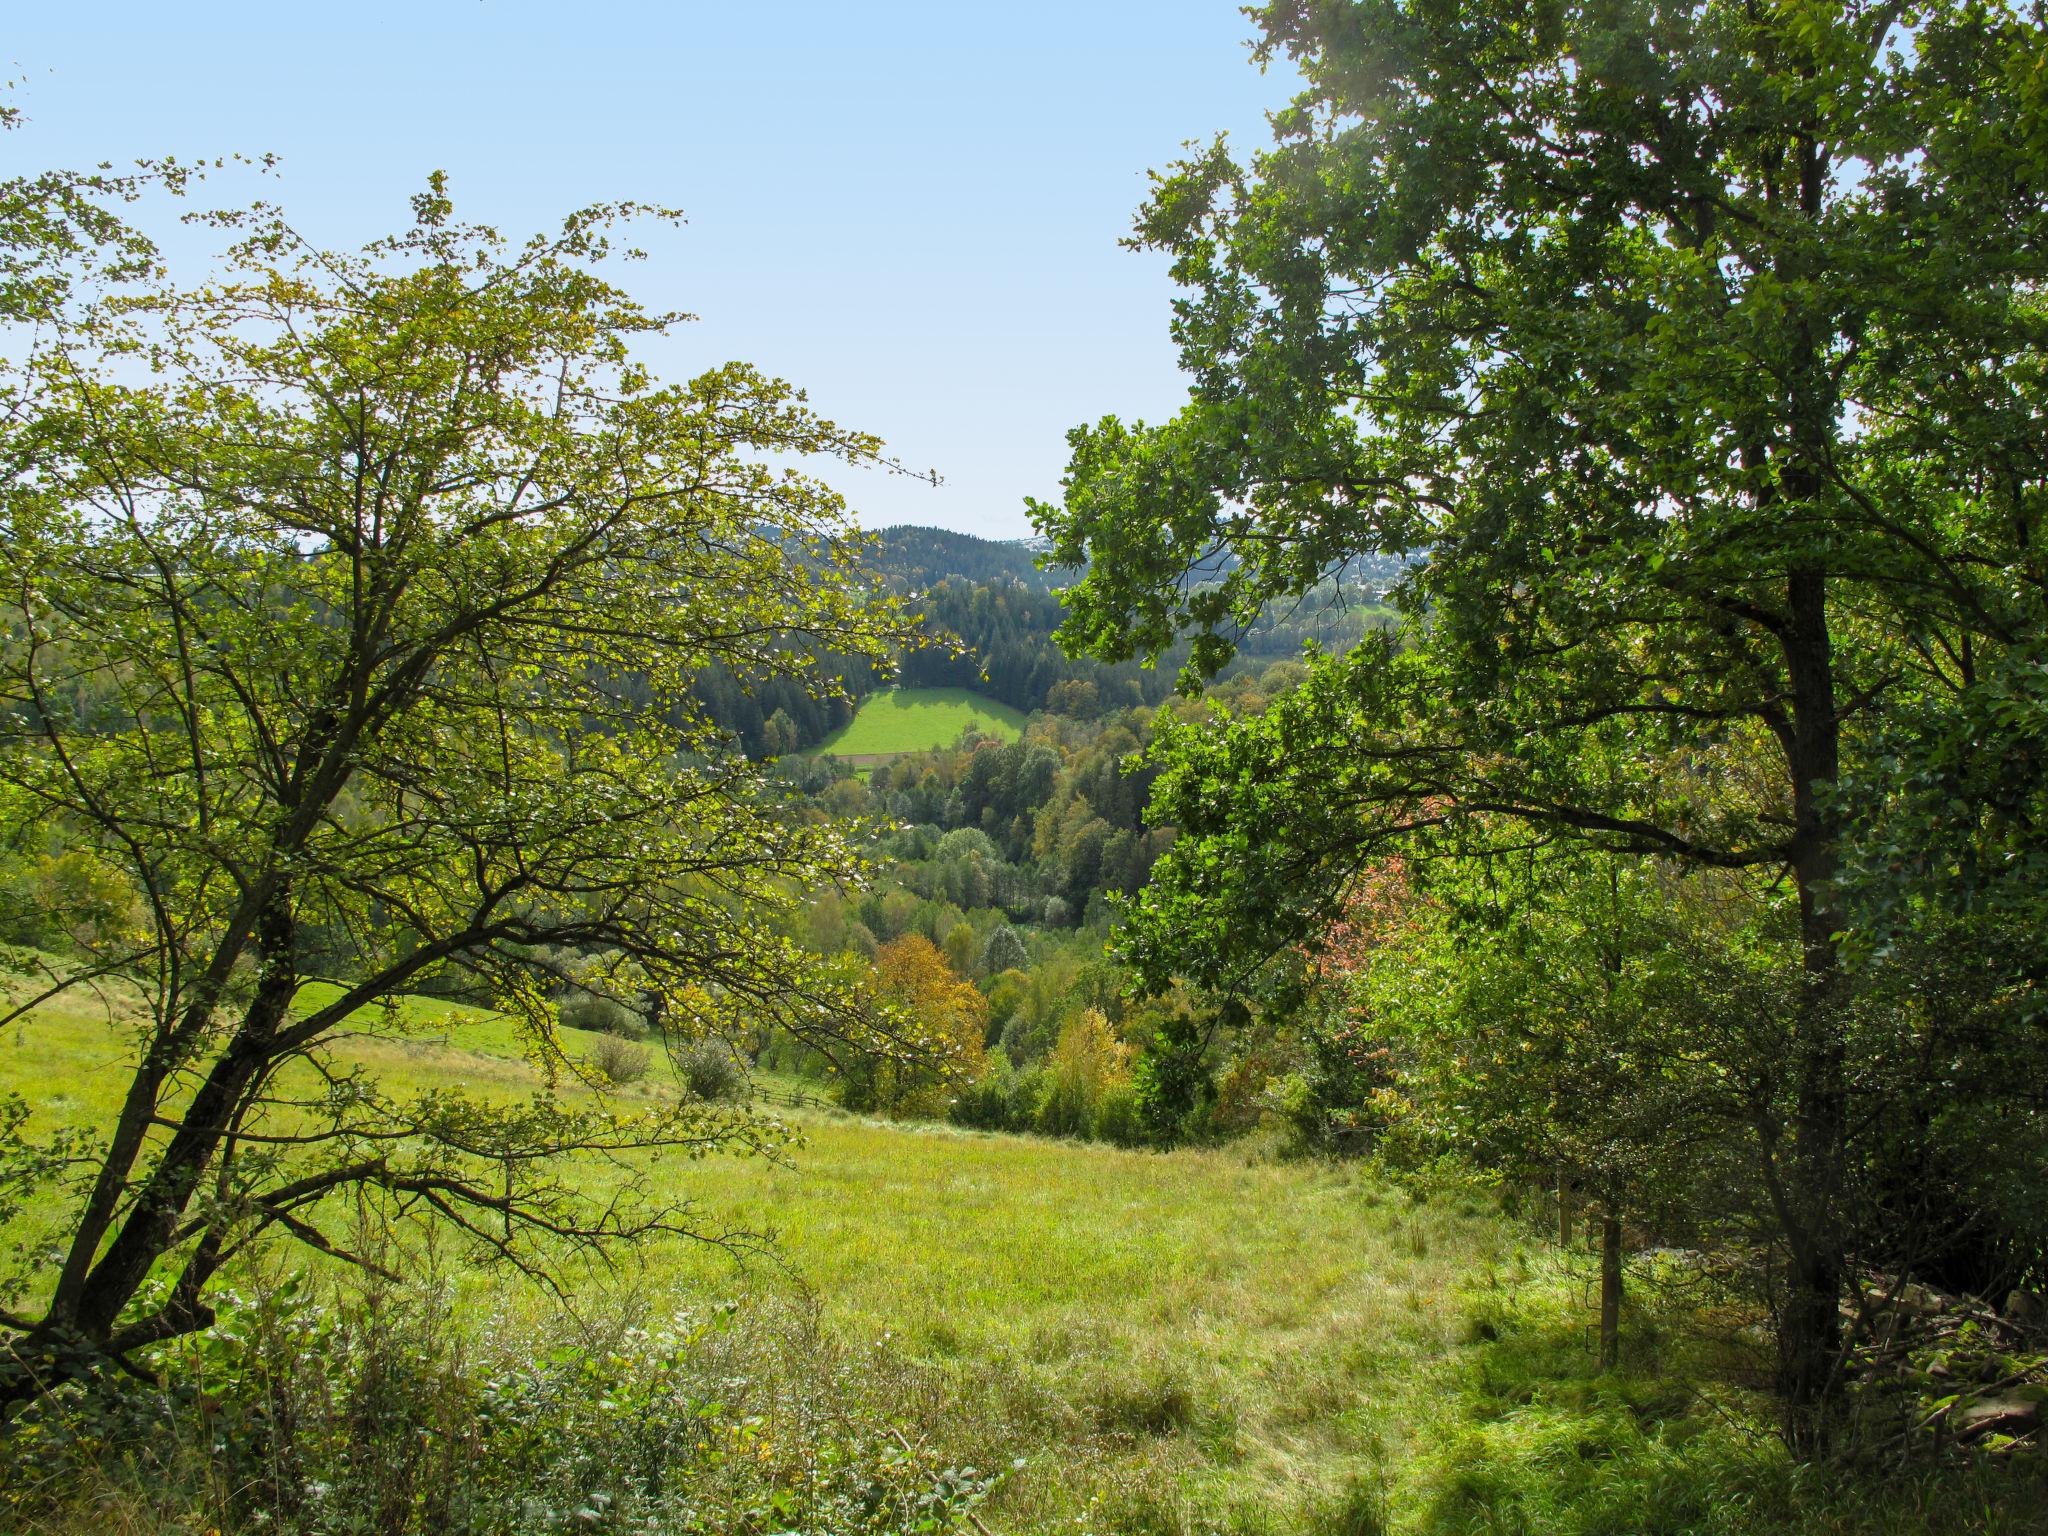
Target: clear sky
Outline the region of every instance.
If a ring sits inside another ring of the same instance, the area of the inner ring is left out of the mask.
[[[1028,532],[1022,497],[1056,495],[1067,427],[1107,412],[1156,418],[1174,410],[1182,390],[1166,329],[1171,286],[1160,257],[1119,248],[1152,169],[1220,130],[1248,149],[1292,88],[1291,75],[1259,72],[1246,57],[1253,26],[1230,0],[1044,0],[1029,4],[589,0],[362,0],[350,5],[80,1],[16,8],[0,47],[29,125],[0,139],[0,155],[14,167],[274,151],[283,161],[278,184],[233,188],[277,198],[322,241],[348,245],[397,227],[429,170],[447,169],[460,212],[522,234],[597,198],[634,197],[683,207],[689,227],[658,242],[628,282],[647,302],[700,316],[657,363],[670,374],[741,357],[801,384],[828,415],[883,436],[903,461],[940,471],[942,488],[868,472],[839,480],[869,526],[911,520],[1003,537]]]

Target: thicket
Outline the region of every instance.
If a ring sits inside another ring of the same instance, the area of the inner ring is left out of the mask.
[[[972,1528],[973,1513],[1004,1476],[1003,1430],[893,1351],[835,1343],[804,1301],[750,1301],[653,1314],[630,1302],[541,1326],[463,1317],[446,1290],[428,1284],[344,1292],[288,1282],[247,1295],[230,1295],[205,1334],[148,1352],[133,1375],[98,1373],[43,1396],[13,1417],[0,1463],[0,1504],[12,1529],[185,1529],[197,1518],[222,1531],[269,1530],[289,1536],[523,1536],[603,1530],[937,1535]]]

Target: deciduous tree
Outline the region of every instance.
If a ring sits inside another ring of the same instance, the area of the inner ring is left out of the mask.
[[[807,658],[827,652],[885,662],[910,626],[861,580],[858,542],[832,489],[790,463],[876,461],[876,441],[818,418],[794,389],[736,362],[676,385],[656,381],[633,351],[676,318],[646,312],[606,273],[614,225],[647,209],[596,207],[523,244],[457,221],[437,177],[406,230],[354,254],[316,250],[271,208],[212,218],[231,243],[218,280],[175,286],[119,228],[83,224],[74,207],[107,189],[64,179],[7,186],[12,355],[0,436],[0,836],[53,828],[133,903],[53,985],[113,976],[141,1003],[117,1113],[44,1198],[58,1213],[55,1260],[18,1278],[4,1391],[207,1323],[209,1286],[252,1244],[281,1236],[370,1265],[334,1212],[344,1206],[449,1225],[483,1254],[545,1274],[562,1251],[696,1226],[647,1164],[658,1155],[771,1146],[775,1130],[713,1105],[622,1115],[553,1095],[506,1107],[452,1091],[397,1096],[332,1050],[341,1033],[402,1029],[406,994],[458,988],[519,1018],[539,1060],[566,1071],[548,997],[563,979],[647,1008],[684,1035],[770,1021],[803,1037],[889,1051],[847,979],[785,937],[801,894],[855,866],[832,827],[790,814],[693,711],[691,681],[708,665],[822,685]],[[609,1195],[587,1200],[567,1166],[579,1154],[615,1164]],[[135,260],[87,263],[110,239]]]
[[[1843,862],[1874,813],[1852,809],[1851,785],[1890,803],[1880,726],[1907,700],[1944,720],[1994,717],[1989,689],[2033,698],[2048,579],[2038,527],[2048,459],[2040,431],[2048,165],[2037,15],[1962,1],[1748,4],[1726,0],[1280,0],[1259,10],[1264,55],[1291,57],[1308,86],[1276,123],[1277,144],[1245,163],[1219,143],[1166,174],[1139,220],[1138,240],[1173,257],[1189,404],[1165,425],[1078,428],[1062,506],[1038,508],[1056,562],[1089,568],[1069,597],[1068,640],[1114,659],[1193,633],[1197,668],[1214,669],[1259,608],[1379,551],[1408,554],[1403,636],[1317,662],[1295,696],[1216,731],[1169,730],[1159,808],[1181,831],[1128,942],[1142,965],[1225,981],[1319,923],[1359,869],[1418,838],[1472,857],[1524,838],[1578,837],[1618,853],[1781,875],[1796,907],[1802,981],[1782,1072],[1795,1108],[1784,1141],[1764,1149],[1789,1255],[1780,1375],[1801,1440],[1816,1444],[1837,1368],[1855,1067],[1845,1026]]]
[[[932,1048],[921,1061],[902,1061],[900,1052],[873,1052],[848,1064],[845,1096],[852,1107],[885,1109],[897,1113],[934,1115],[942,1113],[952,1085],[979,1077],[986,1061],[987,1000],[973,984],[953,970],[939,948],[921,934],[909,933],[880,947],[869,983],[876,1000],[905,1021],[905,1031],[929,1040]]]

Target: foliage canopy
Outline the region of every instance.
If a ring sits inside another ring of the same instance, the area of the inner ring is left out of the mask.
[[[343,1204],[450,1223],[486,1255],[540,1272],[561,1252],[689,1222],[646,1178],[650,1154],[773,1146],[777,1132],[718,1105],[622,1114],[549,1096],[509,1107],[446,1091],[400,1103],[326,1053],[339,1032],[404,1028],[395,1000],[424,988],[480,996],[525,1021],[537,1056],[564,1070],[553,999],[567,985],[629,1003],[686,1036],[768,1020],[802,1037],[888,1051],[907,1043],[844,980],[785,936],[801,894],[858,870],[830,825],[793,814],[699,716],[690,685],[706,666],[827,686],[813,659],[827,651],[885,666],[912,625],[866,581],[840,497],[797,463],[877,461],[876,440],[821,420],[791,387],[735,362],[676,385],[655,380],[633,351],[680,317],[645,312],[605,271],[618,223],[660,210],[605,205],[523,244],[457,220],[437,176],[404,231],[354,254],[316,250],[270,207],[208,217],[231,240],[222,277],[186,288],[138,259],[102,283],[65,245],[78,220],[13,218],[9,260],[68,283],[18,286],[0,453],[0,833],[18,847],[61,841],[106,910],[72,928],[90,958],[49,969],[50,991],[110,978],[139,1003],[132,1082],[105,1136],[63,1149],[64,1235],[54,1271],[18,1275],[40,1309],[6,1317],[27,1375],[61,1368],[69,1352],[124,1352],[206,1322],[208,1281],[252,1241],[281,1233],[368,1264],[334,1215]],[[617,1163],[616,1195],[586,1200],[555,1162],[579,1151]],[[35,208],[49,183],[14,183],[9,206]]]
[[[1799,988],[1778,1074],[1783,1136],[1758,1151],[1777,1187],[1789,1278],[1782,1384],[1801,1403],[1829,1390],[1849,1236],[1839,1196],[1850,1175],[1854,1056],[1845,1020],[1844,950],[1876,954],[1914,913],[2021,909],[2039,853],[2044,605],[2042,396],[2048,165],[2038,16],[1969,2],[1729,4],[1729,0],[1280,0],[1259,10],[1263,56],[1290,56],[1308,85],[1249,164],[1218,143],[1160,178],[1137,237],[1172,256],[1188,405],[1162,426],[1105,421],[1074,431],[1064,504],[1036,509],[1056,562],[1088,568],[1071,597],[1068,640],[1108,657],[1158,651],[1192,631],[1196,670],[1214,671],[1256,608],[1380,551],[1407,554],[1402,636],[1315,661],[1302,688],[1258,718],[1169,732],[1156,809],[1182,833],[1135,913],[1126,946],[1141,967],[1230,984],[1337,913],[1347,889],[1393,850],[1485,857],[1553,838],[1753,876],[1794,899]]]

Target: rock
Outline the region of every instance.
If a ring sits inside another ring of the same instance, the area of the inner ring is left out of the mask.
[[[2006,1297],[2003,1312],[2004,1317],[2013,1323],[2026,1327],[2040,1326],[2044,1321],[2048,1321],[2048,1305],[2039,1294],[2015,1287]]]
[[[1926,1316],[1940,1313],[1946,1309],[1949,1300],[1930,1288],[1915,1282],[1909,1282],[1896,1294],[1895,1303],[1901,1310]]]

